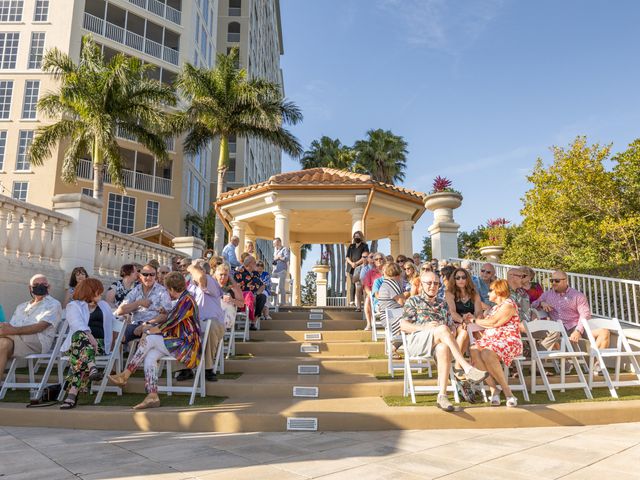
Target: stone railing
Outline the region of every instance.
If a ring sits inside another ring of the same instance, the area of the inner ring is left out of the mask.
[[[120,268],[123,264],[132,263],[144,264],[155,258],[161,265],[171,266],[173,257],[186,257],[187,255],[176,250],[111,230],[98,226],[97,232],[94,271],[102,276],[111,277],[118,277]]]

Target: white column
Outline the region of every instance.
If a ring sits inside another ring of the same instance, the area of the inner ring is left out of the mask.
[[[454,192],[442,192],[429,195],[426,199],[425,204],[427,209],[434,212],[434,222],[428,229],[430,233],[432,246],[432,254],[434,258],[441,259],[454,258],[458,257],[457,234],[458,236],[459,225],[455,221],[453,215],[453,210],[461,206],[462,200],[462,195]]]
[[[329,271],[330,267],[327,265],[315,265],[312,270],[316,275],[316,306],[327,306],[327,275]]]
[[[351,231],[352,235],[357,231],[363,231],[363,223],[362,221],[364,213],[364,208],[353,208],[349,210],[352,218],[352,227]]]
[[[399,241],[399,234],[391,234],[390,236],[389,234],[390,246],[390,255],[394,257],[394,260],[400,254]]]
[[[180,252],[193,259],[202,258],[206,245],[202,239],[195,237],[175,237],[172,241],[174,249]]]
[[[412,232],[413,228],[413,221],[409,220],[405,220],[397,223],[399,235],[399,254],[402,254],[410,258],[413,254]]]
[[[244,251],[245,243],[246,222],[234,220],[230,222],[232,229],[232,236],[236,236],[240,239],[238,245],[236,248],[236,256],[239,262],[240,261],[241,255]]]
[[[286,209],[278,209],[273,212],[275,219],[274,238],[280,238],[284,247],[290,247],[289,240],[289,218],[290,210]]]
[[[290,252],[290,258],[291,262],[290,271],[293,283],[292,302],[292,306],[301,306],[301,248],[302,244],[298,242],[291,243]]]

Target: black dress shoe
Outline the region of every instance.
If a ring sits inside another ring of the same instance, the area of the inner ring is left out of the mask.
[[[215,382],[218,380],[216,375],[213,370],[214,369],[208,369],[206,370],[205,371],[205,377],[206,381]]]
[[[251,324],[250,326],[250,330],[253,331],[257,331],[257,327],[255,325]]]
[[[178,372],[175,376],[175,380],[178,381],[184,381],[189,380],[194,378],[194,375],[191,369],[183,369]]]

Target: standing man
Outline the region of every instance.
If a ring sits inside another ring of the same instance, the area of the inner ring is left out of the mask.
[[[356,267],[366,262],[362,258],[364,252],[369,253],[369,248],[367,244],[364,240],[364,234],[360,231],[356,231],[353,235],[353,242],[349,246],[346,253],[347,275],[350,281],[349,298],[349,305],[352,306],[360,303],[358,302],[354,303],[356,288],[353,278],[353,274]],[[361,311],[358,307],[356,311]]]
[[[288,272],[290,257],[290,252],[288,248],[284,246],[280,238],[276,237],[273,241],[274,257],[273,264],[272,277],[279,279],[277,296],[279,296],[279,304],[282,305],[286,304],[286,285],[288,278]],[[258,314],[262,316],[262,310],[257,310]]]
[[[485,310],[494,305],[489,299],[489,287],[491,283],[495,278],[495,269],[492,264],[486,263],[481,266],[480,275],[478,276],[472,276],[473,282],[480,296]]]
[[[233,270],[241,266],[241,264],[238,260],[236,254],[236,248],[239,244],[239,237],[235,236],[232,236],[228,244],[224,247],[222,252],[222,256],[226,262],[230,265]]]

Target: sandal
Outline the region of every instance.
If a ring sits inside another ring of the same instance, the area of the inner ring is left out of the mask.
[[[94,366],[90,368],[88,376],[88,380],[91,381],[98,381],[102,379],[103,377],[102,373],[100,372],[96,366]]]
[[[499,392],[490,397],[490,406],[500,406],[501,403],[500,394]]]
[[[517,407],[518,402],[516,397],[515,396],[511,396],[506,398],[506,406],[509,407]]]
[[[77,394],[68,394],[66,398],[59,408],[62,410],[75,408],[77,404]]]
[[[467,379],[464,370],[460,368],[458,369],[454,368],[453,371],[456,378],[461,381],[466,381]]]

